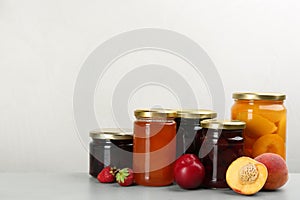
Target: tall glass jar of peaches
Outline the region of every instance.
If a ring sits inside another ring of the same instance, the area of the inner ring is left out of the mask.
[[[284,94],[278,93],[257,93],[245,92],[243,93],[233,93],[233,98],[235,102],[231,110],[231,115],[232,119],[238,120],[246,122],[246,128],[243,135],[244,139],[244,153],[246,156],[255,157],[263,153],[269,152],[278,154],[286,160],[286,109],[283,103],[286,97]]]

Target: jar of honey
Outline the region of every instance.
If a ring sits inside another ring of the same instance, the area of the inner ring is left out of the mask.
[[[276,93],[257,93],[246,92],[242,93],[234,93],[232,98],[236,101],[232,107],[231,112],[232,119],[240,120],[246,122],[246,128],[244,134],[244,154],[250,157],[255,157],[263,153],[269,152],[278,154],[285,159],[286,157],[286,109],[283,103],[286,97],[284,94]]]
[[[228,186],[226,180],[226,173],[227,169],[231,163],[239,157],[243,156],[243,133],[245,126],[245,122],[238,121],[234,120],[230,121],[218,120],[205,120],[201,121],[202,131],[202,135],[201,139],[202,143],[199,153],[199,157],[205,168],[205,178],[203,184],[204,187],[211,188],[227,188]]]
[[[106,128],[99,130],[94,130],[90,131],[90,136],[92,139],[89,146],[90,150],[89,155],[90,155],[89,174],[96,178],[101,171],[104,167],[109,166],[119,168],[132,167],[132,162],[133,140],[133,133],[126,130],[124,130],[113,128]]]
[[[174,120],[176,116],[176,111],[168,110],[161,110],[141,109],[134,112],[136,119],[134,123],[133,167],[135,181],[138,185],[151,186],[164,186],[172,184],[173,180],[173,164],[176,158],[176,124]]]
[[[177,112],[177,116],[175,119],[177,132],[176,135],[177,139],[176,150],[176,157],[178,157],[182,155],[183,154],[193,154],[198,155],[201,143],[200,138],[199,138],[201,134],[201,127],[200,122],[203,120],[216,118],[217,114],[217,113],[211,110],[197,109],[184,109],[182,110],[178,110]]]

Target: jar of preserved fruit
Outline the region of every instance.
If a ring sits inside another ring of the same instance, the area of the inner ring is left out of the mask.
[[[245,122],[237,121],[209,120],[201,121],[202,131],[202,141],[201,147],[199,153],[199,157],[205,168],[205,177],[203,185],[204,187],[213,188],[224,188],[228,187],[226,180],[226,173],[227,169],[232,162],[239,157],[243,156],[243,131],[245,127]]]
[[[177,136],[176,151],[176,156],[178,157],[182,155],[182,154],[186,154],[190,153],[193,154],[198,155],[201,143],[201,129],[200,122],[203,120],[216,118],[217,114],[217,113],[211,110],[195,109],[196,110],[189,109],[186,109],[182,110],[178,110],[177,112],[177,116],[175,119],[177,129],[176,138]]]
[[[133,140],[133,136],[132,132],[128,132],[124,130],[118,129],[103,129],[97,130],[90,131],[90,137],[93,139],[90,143],[90,153],[89,151],[90,158],[90,167],[89,174],[96,178],[103,168],[107,166],[115,167],[119,168],[132,167],[132,162]]]
[[[234,93],[232,98],[236,101],[232,107],[231,112],[232,119],[242,120],[246,122],[246,127],[244,135],[244,151],[245,155],[251,157],[255,157],[263,153],[269,152],[278,154],[285,159],[286,157],[286,109],[283,103],[286,97],[284,94],[276,93],[257,93],[246,92],[242,93]]]
[[[142,109],[138,110],[135,110],[136,121],[134,123],[134,128],[133,167],[135,182],[140,185],[149,186],[163,186],[172,184],[173,180],[173,164],[176,158],[176,124],[174,120],[176,116],[176,111],[168,110],[161,110]]]

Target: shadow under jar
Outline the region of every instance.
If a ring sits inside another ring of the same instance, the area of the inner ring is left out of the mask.
[[[201,127],[200,122],[203,120],[208,119],[212,119],[217,117],[217,113],[216,112],[211,110],[197,109],[186,109],[182,110],[177,110],[177,117],[175,118],[177,134],[176,132],[176,156],[177,158],[181,156],[183,154],[193,154],[198,155],[201,144]]]
[[[201,147],[199,153],[199,157],[201,161],[205,167],[205,178],[203,186],[209,188],[227,188],[228,186],[226,182],[226,173],[227,169],[232,162],[239,157],[244,156],[243,149],[243,131],[245,127],[245,122],[232,120],[233,121],[209,120],[205,120],[201,122],[202,130],[202,142]]]
[[[90,136],[92,140],[90,143],[90,153],[89,151],[90,159],[90,165],[89,174],[96,178],[103,168],[107,166],[115,167],[120,168],[126,168],[124,167],[132,168],[132,162],[133,140],[133,135],[131,132],[127,132],[120,129],[102,129],[100,130],[94,130],[90,132]]]

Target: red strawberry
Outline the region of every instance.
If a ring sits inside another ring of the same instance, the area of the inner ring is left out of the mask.
[[[109,166],[106,167],[98,174],[97,178],[99,182],[104,183],[111,183],[115,182],[115,174],[116,168],[113,168]]]
[[[116,175],[116,179],[120,186],[129,186],[133,184],[134,180],[133,170],[129,168],[126,168],[119,170]]]

